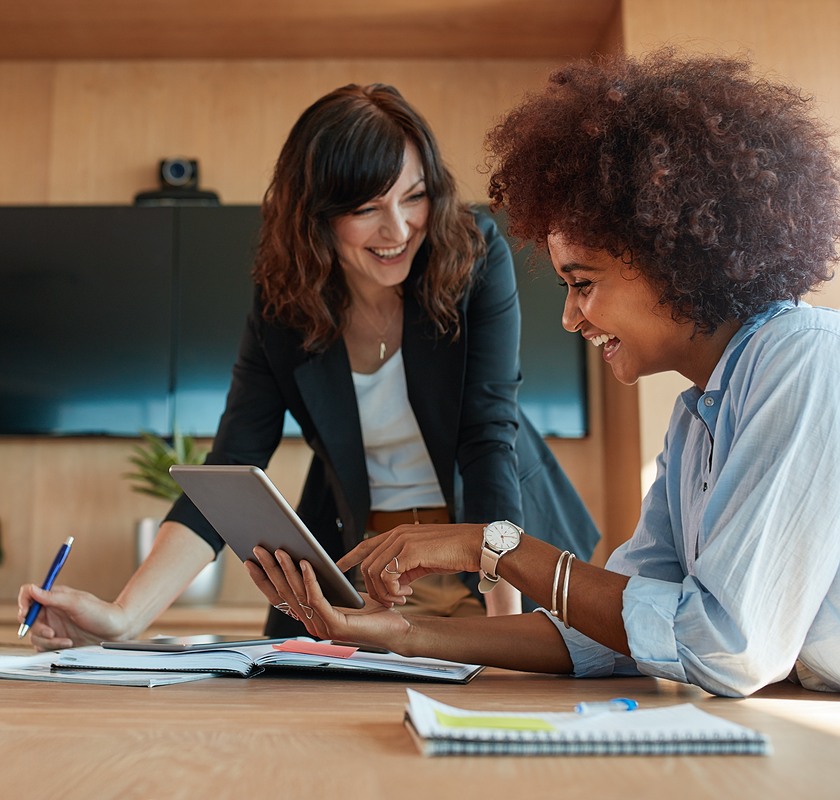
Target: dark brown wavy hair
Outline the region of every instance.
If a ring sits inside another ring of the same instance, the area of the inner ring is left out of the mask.
[[[330,221],[388,192],[402,171],[406,143],[412,143],[420,154],[430,206],[425,246],[429,252],[428,265],[415,285],[402,287],[415,292],[439,334],[459,335],[460,329],[456,304],[468,285],[474,262],[485,253],[483,239],[468,208],[458,200],[454,178],[443,163],[434,135],[422,116],[410,106],[395,88],[381,84],[350,85],[334,90],[309,106],[294,125],[279,155],[272,180],[262,203],[263,220],[253,275],[263,294],[263,315],[300,331],[305,349],[316,352],[324,350],[342,334],[351,300],[342,268],[338,264]]]
[[[796,89],[752,75],[747,58],[681,57],[672,49],[662,49],[641,60],[620,56],[571,63],[555,71],[543,92],[530,94],[487,135],[492,205],[508,209],[511,233],[544,246],[548,235],[558,233],[569,243],[605,250],[636,265],[661,292],[660,302],[671,308],[674,319],[692,321],[698,330],[712,332],[725,320],[745,320],[779,298],[795,300],[833,275],[840,225],[837,165],[828,130],[812,116],[810,101]]]

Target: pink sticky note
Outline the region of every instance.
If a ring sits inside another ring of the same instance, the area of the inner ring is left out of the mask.
[[[273,648],[281,651],[321,656],[326,656],[338,658],[348,658],[354,654],[358,648],[350,646],[336,645],[325,642],[310,642],[290,639],[282,643],[273,645]]]

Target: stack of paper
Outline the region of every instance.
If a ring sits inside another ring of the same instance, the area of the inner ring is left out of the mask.
[[[213,673],[197,672],[165,672],[134,670],[130,671],[120,670],[78,669],[55,669],[51,666],[57,659],[57,652],[47,652],[24,656],[0,656],[0,679],[96,684],[151,687],[199,680],[215,676]]]

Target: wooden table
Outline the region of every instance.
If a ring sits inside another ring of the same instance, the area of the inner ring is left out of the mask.
[[[426,798],[533,800],[544,798],[598,800],[639,797],[678,800],[737,798],[837,798],[840,776],[840,698],[780,684],[743,701],[714,698],[695,688],[652,679],[581,680],[488,670],[467,685],[411,684],[443,702],[478,709],[570,710],[575,701],[634,696],[643,708],[686,701],[771,735],[773,756],[465,757],[420,757],[402,724],[406,683],[262,675],[251,679],[225,678],[152,688],[98,686],[0,681],[0,795],[5,798],[89,800],[167,798],[241,798],[407,800]]]

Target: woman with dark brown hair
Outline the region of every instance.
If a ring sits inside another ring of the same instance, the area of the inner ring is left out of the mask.
[[[280,443],[285,413],[293,415],[314,455],[297,511],[336,560],[371,533],[381,533],[405,522],[439,523],[496,519],[550,532],[559,543],[591,554],[598,536],[592,521],[550,452],[518,407],[520,318],[511,253],[492,220],[460,203],[429,126],[392,86],[376,85],[340,87],[311,105],[295,124],[281,152],[263,204],[263,223],[254,271],[256,294],[240,346],[225,410],[207,463],[266,465]],[[24,614],[34,599],[45,607],[31,631],[34,646],[49,649],[138,636],[224,546],[221,538],[184,495],[165,519],[152,551],[113,604],[63,585],[45,593],[34,585],[23,586],[18,599]],[[481,615],[490,614],[510,614],[521,609],[519,593],[500,580],[492,593],[481,593],[473,576],[435,575],[417,586],[412,611],[449,616]],[[266,633],[277,636],[305,633],[301,624],[271,608]]]
[[[262,568],[248,570],[269,601],[285,600],[296,611],[302,601],[315,611],[307,626],[312,634],[371,642],[398,652],[520,669],[588,676],[645,674],[698,685],[712,693],[739,697],[786,678],[813,690],[840,691],[840,494],[837,483],[840,424],[840,312],[807,305],[801,297],[831,276],[840,235],[840,180],[830,136],[798,89],[755,76],[742,58],[681,57],[667,49],[640,60],[621,56],[574,63],[558,70],[542,92],[528,97],[489,134],[492,198],[508,208],[513,232],[546,246],[564,292],[562,325],[599,347],[618,381],[633,385],[639,377],[673,369],[693,384],[676,401],[655,477],[633,536],[614,552],[602,570],[532,535],[520,535],[496,563],[498,574],[544,605],[543,612],[497,619],[449,620],[404,616],[394,611],[410,596],[411,582],[427,574],[482,570],[494,523],[402,528],[363,543],[339,562],[343,568],[360,563],[371,599],[363,612],[340,610],[326,603],[309,564],[298,571],[285,553],[256,550]]]

